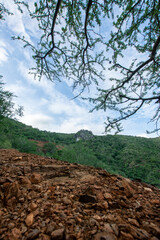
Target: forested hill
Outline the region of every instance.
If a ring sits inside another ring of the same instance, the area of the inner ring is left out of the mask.
[[[76,134],[71,134],[53,133],[36,129],[11,119],[4,119],[0,125],[0,148],[15,148],[22,152],[31,153],[53,157],[60,160],[64,160],[70,162],[74,162],[86,165],[91,165],[95,167],[99,167],[107,170],[108,172],[118,174],[133,179],[137,179],[150,184],[160,187],[160,138],[149,139],[138,137],[118,135],[94,136],[90,139],[77,141]]]

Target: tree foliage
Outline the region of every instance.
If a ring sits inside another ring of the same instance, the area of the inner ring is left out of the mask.
[[[2,3],[0,3],[0,20],[4,20],[5,19],[4,15],[6,14],[11,15],[13,14],[9,11],[8,11],[7,7],[6,9]]]
[[[9,91],[5,91],[3,87],[4,85],[3,81],[1,80],[2,76],[0,76],[0,120],[5,117],[7,117],[11,118],[16,116],[17,115],[22,116],[23,112],[23,107],[19,106],[18,108],[15,108],[15,104],[13,102],[13,97],[15,97],[14,94]]]
[[[145,105],[151,105],[155,110],[155,114],[151,120],[155,122],[155,131],[160,130],[158,124],[160,116],[160,103],[159,80],[160,74],[159,70],[160,64],[160,0],[139,0],[135,1],[129,0],[122,0],[118,1],[108,0],[90,0],[86,1],[82,0],[38,0],[34,2],[34,10],[30,9],[29,5],[25,4],[32,18],[37,19],[39,28],[41,32],[41,36],[36,46],[29,42],[25,38],[17,37],[25,43],[25,47],[30,46],[33,52],[33,57],[36,63],[36,68],[31,70],[41,78],[44,75],[52,81],[57,80],[62,80],[62,77],[72,79],[74,88],[81,86],[81,93],[93,83],[97,87],[98,97],[92,97],[88,99],[96,106],[92,110],[101,110],[108,111],[108,109],[114,112],[110,117],[107,111],[106,132],[114,129],[116,133],[122,130],[120,123],[136,113]],[[15,1],[21,9],[22,1]],[[105,85],[102,89],[102,81],[106,81]]]

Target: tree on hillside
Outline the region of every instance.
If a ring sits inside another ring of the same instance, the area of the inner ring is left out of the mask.
[[[121,122],[138,112],[143,106],[152,104],[155,109],[155,114],[151,120],[155,122],[155,131],[160,130],[158,124],[160,116],[160,94],[159,87],[160,71],[160,0],[120,0],[116,1],[110,0],[90,0],[86,1],[82,0],[37,0],[34,4],[34,10],[32,11],[27,3],[24,3],[33,19],[37,19],[39,28],[41,31],[41,37],[36,46],[29,42],[23,37],[16,37],[24,42],[25,46],[30,46],[33,52],[33,57],[36,63],[36,68],[31,70],[40,78],[44,75],[52,81],[62,79],[63,76],[73,80],[73,88],[81,87],[81,93],[92,84],[96,85],[98,93],[98,97],[93,97],[88,99],[95,105],[94,110],[115,111],[113,117],[107,116],[106,127],[106,131],[113,129],[117,132],[122,131]],[[15,1],[21,9],[22,1]],[[106,83],[101,82],[106,81]]]
[[[1,75],[0,77],[0,121],[5,117],[7,117],[11,118],[16,116],[17,115],[22,116],[23,112],[23,107],[19,106],[18,108],[15,108],[15,104],[13,102],[13,97],[15,97],[14,94],[8,91],[5,91],[3,87],[4,85],[4,84],[1,78],[3,77]]]

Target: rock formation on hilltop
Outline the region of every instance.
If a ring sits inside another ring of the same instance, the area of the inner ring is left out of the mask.
[[[17,239],[30,240],[34,239],[41,240],[117,240],[132,240],[136,239],[149,240],[156,240],[160,239],[160,230],[159,226],[160,214],[159,208],[160,204],[160,190],[150,185],[129,180],[120,176],[110,174],[104,170],[60,161],[31,154],[24,154],[14,150],[1,150],[0,151],[0,233],[0,239],[9,240],[19,240]]]
[[[88,130],[83,130],[83,129],[79,131],[75,134],[76,141],[83,140],[88,140],[94,137],[93,133],[92,132]]]

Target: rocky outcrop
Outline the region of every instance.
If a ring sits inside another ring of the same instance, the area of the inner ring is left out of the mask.
[[[76,141],[83,140],[88,140],[93,138],[94,136],[92,132],[87,130],[83,130],[83,129],[79,131],[75,134]]]
[[[160,214],[159,205],[160,207],[160,190],[150,185],[138,182],[135,182],[117,175],[112,175],[101,169],[63,162],[30,154],[22,154],[15,150],[6,150],[0,149],[0,239],[9,240],[16,240],[20,239],[29,240],[35,239],[40,240],[88,240],[92,239],[97,240],[132,240],[137,239],[148,240],[156,240],[160,239],[160,230],[159,226]]]

